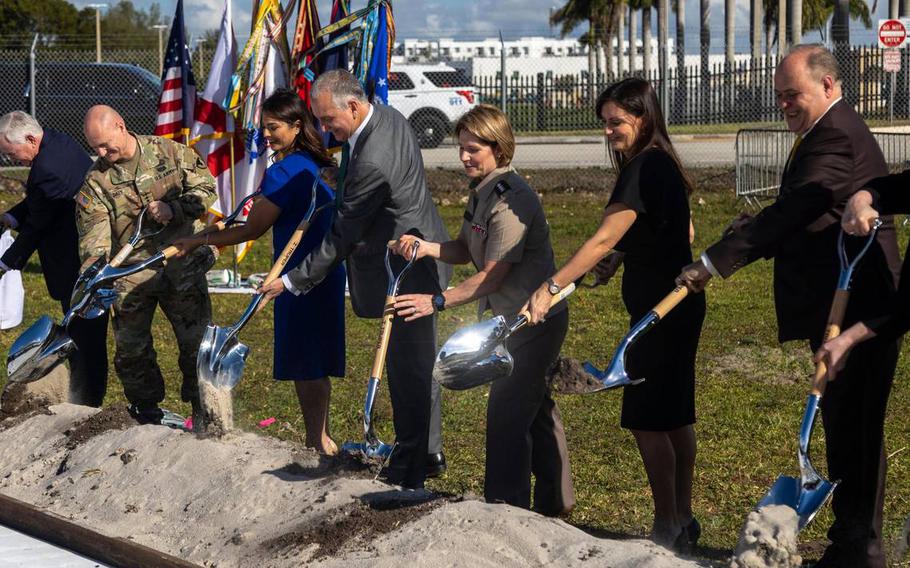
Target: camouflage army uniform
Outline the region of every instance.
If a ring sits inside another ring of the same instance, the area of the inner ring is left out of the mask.
[[[89,171],[80,192],[76,197],[80,256],[85,264],[100,256],[113,257],[132,235],[136,219],[142,208],[152,201],[161,200],[171,207],[174,215],[162,233],[141,243],[122,264],[128,265],[147,258],[177,238],[189,235],[201,229],[200,218],[215,197],[214,181],[205,163],[192,149],[170,140],[158,137],[134,135],[138,141],[135,171],[99,159]],[[211,305],[204,274],[215,261],[211,247],[200,247],[185,258],[169,260],[164,267],[160,265],[120,279],[115,283],[119,297],[111,312],[116,346],[115,367],[129,402],[141,406],[154,406],[164,399],[165,387],[154,349],[151,327],[156,305],[160,305],[175,333],[179,355],[178,363],[183,376],[181,395],[184,401],[198,401],[196,378],[196,356],[206,326],[211,320]]]

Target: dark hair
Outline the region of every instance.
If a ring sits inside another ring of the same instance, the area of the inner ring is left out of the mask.
[[[319,167],[327,167],[336,165],[334,158],[329,153],[323,144],[322,138],[314,126],[314,118],[304,102],[295,91],[288,89],[277,89],[268,97],[264,100],[261,106],[261,113],[270,115],[285,123],[292,125],[299,121],[301,126],[300,131],[294,141],[294,149],[310,155]]]
[[[598,97],[595,107],[597,119],[602,120],[601,113],[605,105],[612,102],[628,113],[642,120],[638,135],[631,148],[625,155],[617,151],[610,152],[611,160],[616,168],[621,171],[626,162],[648,148],[658,148],[666,152],[676,164],[681,174],[688,193],[693,191],[694,185],[684,168],[670,140],[661,108],[656,93],[649,82],[638,78],[627,78],[609,86]]]

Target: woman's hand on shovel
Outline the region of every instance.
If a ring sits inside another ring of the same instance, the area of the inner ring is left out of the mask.
[[[844,210],[842,218],[842,228],[848,235],[864,236],[869,234],[871,230],[873,222],[879,217],[879,212],[872,207],[873,201],[871,193],[865,190],[860,190],[850,198]]]
[[[529,314],[528,325],[535,325],[544,321],[546,315],[549,311],[552,297],[550,293],[546,281],[532,294],[527,303],[522,308],[519,313],[526,312]]]
[[[838,373],[845,365],[852,349],[858,344],[875,336],[874,332],[860,321],[836,337],[825,342],[814,355],[815,364],[821,363],[825,364],[829,383],[835,380]]]
[[[422,258],[429,253],[429,249],[428,244],[433,244],[423,240],[413,235],[405,234],[395,241],[390,241],[388,245],[394,254],[410,259],[412,254],[414,254],[414,249],[415,243],[418,245],[415,260]]]
[[[404,317],[406,322],[412,321],[433,314],[435,309],[432,303],[432,295],[428,294],[408,294],[395,297],[394,309],[399,317]]]

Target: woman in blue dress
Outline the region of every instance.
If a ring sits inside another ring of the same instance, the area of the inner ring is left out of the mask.
[[[329,376],[343,377],[345,368],[344,317],[345,270],[341,265],[321,283],[305,295],[284,294],[276,298],[274,309],[274,379],[293,381],[305,422],[307,446],[333,456],[339,450],[330,436],[328,419],[331,388]],[[256,199],[245,224],[205,236],[187,237],[174,243],[184,255],[200,245],[226,246],[255,240],[272,227],[273,241],[273,261],[280,254],[306,212],[311,200],[310,189],[321,168],[335,165],[334,160],[326,150],[313,124],[313,117],[299,96],[291,90],[281,89],[263,101],[261,122],[264,136],[274,153],[274,163],[267,169],[262,185],[262,195]],[[331,215],[324,213],[314,218],[308,231],[286,267],[297,267],[311,250],[320,244],[331,223]],[[334,200],[334,192],[320,181],[317,193],[317,206]]]

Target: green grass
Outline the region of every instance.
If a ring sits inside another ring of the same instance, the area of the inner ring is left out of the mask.
[[[712,281],[708,289],[708,311],[697,362],[698,453],[694,508],[704,527],[704,554],[717,560],[733,547],[745,516],[779,474],[797,475],[796,449],[797,435],[811,367],[805,345],[777,346],[769,262],[758,262],[725,282]],[[568,522],[600,534],[645,535],[652,516],[648,485],[631,434],[619,428],[620,393],[610,392],[585,397],[564,395],[557,398],[566,425],[578,505]],[[262,314],[244,329],[241,339],[252,347],[244,378],[235,391],[235,420],[241,428],[252,430],[261,419],[274,415],[279,421],[264,433],[292,440],[301,440],[302,422],[292,386],[271,380],[271,314]],[[435,490],[482,493],[486,389],[444,393],[444,444],[449,463],[449,473],[429,485]],[[573,316],[562,354],[604,365],[629,322],[621,301],[618,282],[596,289],[578,291],[570,300]],[[347,311],[347,378],[335,380],[331,411],[332,433],[337,442],[363,437],[359,417],[378,330],[378,320],[359,320]],[[892,395],[887,430],[887,449],[894,454],[889,463],[885,537],[890,544],[900,535],[903,519],[910,515],[910,437],[908,361],[900,364]],[[563,262],[597,225],[604,202],[603,195],[550,193],[543,196],[558,260]],[[698,251],[717,238],[730,218],[741,209],[728,193],[700,193],[692,198],[697,235],[694,250]],[[153,326],[159,361],[168,382],[167,407],[184,412],[189,409],[179,399],[179,379],[172,333],[160,313]],[[25,326],[45,312],[59,318],[59,307],[47,297],[38,265],[32,262],[23,273],[27,292]],[[234,323],[248,300],[245,296],[213,296],[216,323]],[[440,320],[439,337],[441,342],[457,327],[474,321],[474,305],[445,311]],[[376,405],[376,421],[382,439],[392,440],[391,411],[384,386]],[[242,265],[244,273],[268,269],[269,241],[264,240]],[[801,536],[802,542],[821,542],[832,517],[827,508]],[[440,208],[451,234],[455,234],[463,213],[460,205]],[[124,399],[112,368],[107,403]],[[5,351],[24,327],[0,332],[0,347]],[[818,427],[814,449],[817,464],[823,465],[823,434]],[[456,271],[456,283],[471,272],[463,266]],[[300,326],[319,326],[319,321],[301,321]],[[902,244],[908,230],[902,227]]]

